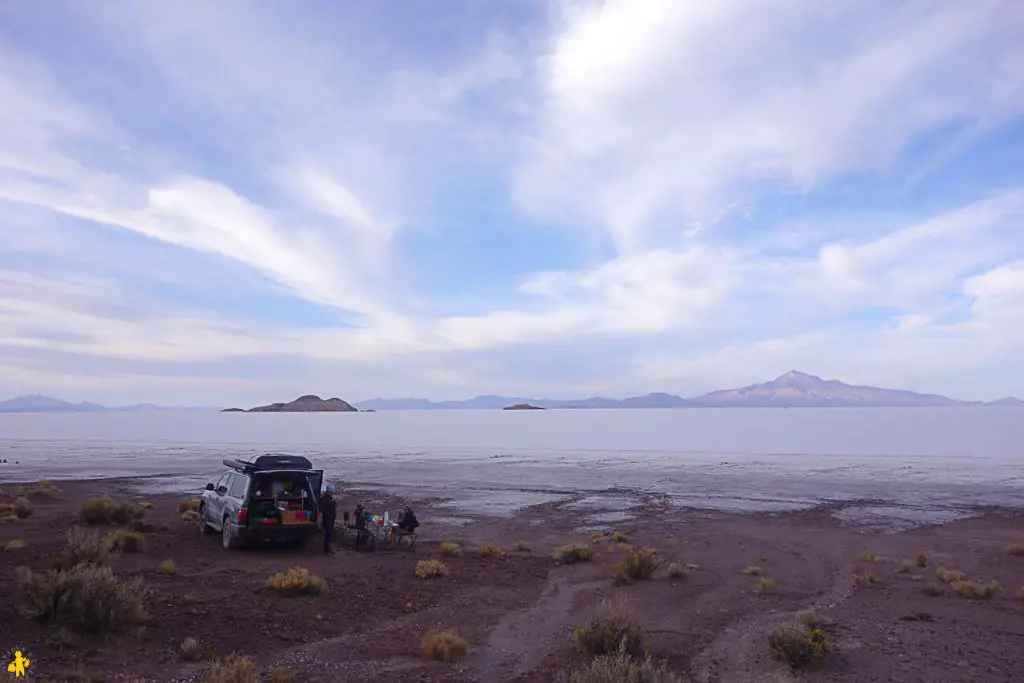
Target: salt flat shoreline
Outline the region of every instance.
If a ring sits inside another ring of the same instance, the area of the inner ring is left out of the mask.
[[[123,554],[113,562],[116,573],[145,581],[150,619],[143,633],[106,640],[87,636],[77,648],[54,648],[54,628],[24,617],[17,582],[0,583],[0,646],[29,648],[37,675],[65,681],[84,673],[144,681],[200,680],[209,663],[181,661],[180,646],[185,637],[197,638],[214,658],[237,652],[252,658],[261,671],[279,665],[300,673],[296,681],[505,681],[549,683],[584,665],[587,657],[575,648],[568,629],[585,624],[594,606],[606,597],[621,600],[650,633],[649,652],[692,681],[788,680],[784,667],[766,656],[765,629],[804,608],[815,607],[830,620],[827,632],[835,655],[803,677],[812,681],[1009,681],[1020,666],[1019,642],[1024,635],[1024,601],[1014,595],[1024,581],[1024,557],[1006,551],[1024,540],[1024,509],[1008,507],[977,507],[969,518],[882,533],[845,523],[836,512],[871,505],[873,501],[833,503],[798,511],[734,513],[674,506],[658,495],[621,489],[533,505],[512,514],[492,515],[453,509],[443,497],[417,496],[414,491],[342,487],[341,509],[363,502],[376,511],[412,504],[424,526],[414,553],[345,550],[326,558],[315,547],[227,551],[178,514],[181,493],[153,495],[142,492],[147,483],[135,477],[58,483],[55,497],[37,495],[33,486],[0,485],[0,504],[26,494],[34,507],[32,515],[0,525],[0,543],[22,538],[26,546],[0,553],[4,565],[44,572],[61,548],[82,501],[95,496],[153,504],[146,517],[154,524],[144,552]],[[329,588],[317,598],[281,599],[259,591],[270,574],[299,565],[325,578]],[[425,663],[419,652],[419,636],[437,626],[455,630],[470,643],[469,656],[456,664]],[[656,547],[664,563],[652,580],[613,586],[612,571],[630,547]],[[989,600],[966,600],[935,577],[939,567],[960,570],[976,581],[999,583],[999,592]],[[569,566],[553,563],[552,553],[569,542],[593,548],[593,560]],[[413,576],[417,560],[442,560],[451,568],[449,577],[426,581]],[[900,565],[920,552],[928,558],[926,566],[900,574]],[[463,550],[457,558],[441,554],[441,540],[457,542]],[[502,548],[501,557],[483,558],[476,552],[488,544]],[[156,570],[168,558],[177,566],[174,576]],[[665,573],[672,563],[687,568],[674,578]],[[775,582],[770,593],[757,589],[763,578]],[[625,533],[628,543],[611,541],[610,532]],[[517,541],[529,545],[529,552],[514,550]]]

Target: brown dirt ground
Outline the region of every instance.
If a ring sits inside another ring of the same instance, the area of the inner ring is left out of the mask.
[[[825,629],[834,650],[832,658],[798,677],[808,681],[857,681],[981,682],[1018,680],[1024,668],[1024,600],[1015,594],[1024,583],[1024,556],[1005,553],[1007,543],[1024,541],[1024,512],[992,509],[973,519],[892,534],[867,533],[839,524],[828,507],[797,513],[742,515],[674,509],[651,497],[635,511],[636,520],[619,526],[635,544],[657,547],[667,562],[692,565],[683,578],[670,580],[663,569],[655,579],[615,588],[609,578],[623,550],[606,538],[595,542],[578,529],[581,513],[558,510],[565,503],[535,506],[510,519],[477,519],[464,526],[430,523],[451,512],[417,501],[422,533],[414,552],[342,550],[325,558],[315,542],[304,548],[223,550],[216,535],[203,537],[176,512],[180,496],[141,497],[128,482],[60,482],[57,497],[30,496],[36,508],[30,517],[0,524],[0,543],[20,537],[27,547],[0,552],[0,652],[18,647],[31,654],[33,680],[90,681],[200,681],[209,664],[181,662],[179,645],[186,636],[197,638],[211,658],[237,652],[252,658],[264,670],[281,665],[309,683],[514,681],[518,683],[560,682],[586,659],[574,649],[570,628],[584,623],[592,607],[603,597],[621,596],[649,631],[649,651],[689,680],[710,683],[795,680],[794,675],[766,656],[765,633],[770,626],[812,605],[830,620]],[[113,563],[118,574],[142,577],[149,588],[149,621],[142,633],[110,639],[87,638],[77,648],[57,650],[48,643],[55,627],[36,623],[19,613],[20,590],[12,575],[19,564],[42,572],[61,547],[82,500],[97,495],[154,503],[146,517],[157,526],[144,553],[124,554]],[[922,591],[939,566],[965,571],[972,579],[999,582],[1001,589],[994,599],[975,601],[957,597],[949,587],[933,598]],[[318,597],[279,598],[260,590],[270,574],[298,565],[324,577],[329,588]],[[470,655],[457,664],[426,663],[418,652],[421,634],[437,626],[456,630],[470,642]],[[439,557],[443,538],[461,543],[463,555],[448,559],[450,577],[427,581],[413,577],[417,560]],[[589,543],[598,551],[593,562],[557,567],[550,554],[567,541]],[[773,594],[756,591],[759,578],[742,571],[755,564],[778,585]],[[928,565],[906,574],[896,573],[901,561],[926,552]],[[504,547],[505,557],[484,560],[474,551],[487,542]],[[181,574],[169,577],[155,571],[160,561],[173,559]],[[401,502],[377,495],[373,508],[397,509]],[[873,587],[859,585],[854,574],[867,571],[877,579]],[[514,552],[517,539],[529,542],[533,552]],[[15,486],[0,491],[0,503],[13,498]],[[351,509],[356,497],[345,495],[340,506]]]

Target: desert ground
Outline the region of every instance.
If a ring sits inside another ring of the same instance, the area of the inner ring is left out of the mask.
[[[5,486],[0,493],[0,649],[9,658],[18,649],[30,662],[27,681],[376,682],[648,682],[844,681],[983,682],[1021,680],[1024,668],[1024,510],[986,509],[969,519],[894,533],[867,531],[837,522],[835,506],[775,514],[732,514],[675,508],[656,496],[640,496],[629,521],[589,530],[573,501],[532,506],[511,518],[479,517],[457,524],[438,500],[402,500],[343,489],[339,507],[350,510],[361,500],[372,510],[396,510],[411,501],[423,526],[414,550],[363,552],[340,546],[336,555],[323,556],[317,539],[305,547],[222,549],[218,535],[202,536],[183,496],[143,496],[134,482],[106,480]],[[267,586],[271,576],[297,566],[324,581],[300,576],[289,595]],[[122,513],[83,520],[83,503],[107,496]],[[430,569],[443,562],[447,575],[420,578]]]

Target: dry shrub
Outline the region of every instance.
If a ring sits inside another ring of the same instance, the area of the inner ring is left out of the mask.
[[[70,649],[78,649],[82,644],[82,638],[77,634],[64,627],[60,627],[48,635],[46,641],[49,646],[58,651],[62,651]]]
[[[208,670],[201,680],[201,683],[260,683],[258,671],[254,662],[250,658],[232,655],[226,658],[213,662]]]
[[[275,666],[270,668],[268,672],[268,679],[269,683],[292,683],[295,679],[295,675],[291,670],[284,667]]]
[[[135,531],[117,530],[106,535],[105,540],[111,549],[116,552],[124,552],[131,553],[144,552],[147,548],[147,540],[144,534]]]
[[[23,539],[16,538],[5,542],[0,542],[0,550],[9,551],[26,548],[27,544]]]
[[[461,553],[461,549],[458,544],[450,541],[445,541],[440,544],[440,549],[443,554],[450,557],[458,557]]]
[[[649,657],[639,661],[625,652],[616,652],[612,654],[601,655],[594,658],[583,668],[573,673],[569,679],[570,683],[685,683],[685,679],[668,670],[665,665],[655,666]]]
[[[181,513],[181,517],[182,521],[187,522],[194,522],[198,520],[200,516],[199,512],[195,510],[187,510]]]
[[[24,519],[32,515],[34,509],[30,499],[23,497],[17,497],[12,504],[12,509],[15,516],[20,519]]]
[[[855,579],[858,584],[863,586],[872,587],[877,584],[877,580],[875,576],[869,572],[863,571],[855,574]]]
[[[268,578],[265,584],[266,589],[278,595],[286,597],[292,597],[304,595],[317,595],[326,589],[326,582],[320,576],[310,573],[307,568],[296,566],[284,572],[279,572]]]
[[[667,574],[669,578],[676,579],[684,578],[686,576],[686,572],[682,566],[677,563],[672,562],[667,569]]]
[[[943,595],[945,591],[942,584],[930,583],[923,584],[922,591],[927,597],[937,597]]]
[[[451,662],[460,659],[468,653],[468,643],[454,632],[446,630],[431,630],[424,635],[421,640],[421,652],[425,659],[436,661]]]
[[[744,574],[758,576],[762,574],[762,568],[759,566],[753,565],[745,568],[743,571]]]
[[[936,576],[942,583],[951,584],[960,581],[964,581],[967,577],[964,572],[956,570],[949,570],[944,567],[939,567],[936,571]]]
[[[926,567],[928,563],[928,556],[923,552],[919,552],[915,558],[917,566],[920,568]]]
[[[903,574],[910,573],[919,566],[915,560],[907,559],[902,560],[899,568],[897,573]]]
[[[593,656],[621,653],[639,657],[645,651],[646,635],[640,624],[621,602],[609,602],[605,601],[598,606],[589,622],[586,626],[576,628],[573,632],[575,642],[580,649]]]
[[[145,515],[145,510],[130,504],[124,504],[118,503],[108,497],[95,497],[86,500],[80,505],[79,515],[80,519],[87,524],[98,525],[115,523],[120,524],[126,524],[134,519],[138,519]]]
[[[873,555],[869,551],[865,550],[861,555],[861,560],[868,563],[873,563],[877,562],[877,556]]]
[[[795,615],[796,622],[810,628],[815,628],[827,623],[828,619],[812,608],[802,610],[798,611]]]
[[[613,578],[616,585],[628,584],[638,580],[650,580],[661,565],[661,561],[657,549],[646,547],[638,550],[630,549],[614,569]]]
[[[518,552],[530,552],[531,550],[530,546],[524,541],[516,541],[514,545],[514,549]]]
[[[189,636],[184,638],[180,646],[180,655],[182,660],[187,661],[197,661],[203,657],[203,653],[199,642],[196,638]]]
[[[443,561],[437,560],[428,560],[420,560],[415,567],[415,577],[423,579],[427,579],[445,577],[449,575],[449,568]]]
[[[1016,597],[1022,599],[1024,599],[1024,585],[1021,585],[1016,592]]]
[[[106,539],[97,534],[78,527],[72,527],[67,533],[67,540],[62,553],[55,558],[54,567],[61,570],[67,570],[80,565],[106,565],[116,553]]]
[[[594,532],[589,535],[589,538],[592,543],[598,543],[604,539],[604,534],[600,532]]]
[[[1005,547],[1005,551],[1007,555],[1016,556],[1020,556],[1024,555],[1024,542],[1010,542]]]
[[[487,544],[478,551],[479,556],[485,558],[491,558],[502,557],[504,554],[502,549],[498,546],[491,544]]]
[[[177,512],[182,513],[189,511],[198,511],[200,506],[201,501],[198,499],[187,499],[179,501],[177,507]]]
[[[776,582],[769,578],[761,578],[758,583],[756,590],[760,593],[774,593],[776,590]]]
[[[629,537],[627,534],[620,532],[614,532],[610,537],[612,542],[623,544],[628,544],[631,542]]]
[[[169,558],[162,561],[158,566],[156,571],[159,573],[169,575],[176,575],[180,573],[173,559]]]
[[[131,531],[142,533],[154,533],[158,528],[151,522],[143,518],[137,518],[131,520],[126,527]]]
[[[823,632],[817,628],[808,628],[802,625],[794,623],[785,623],[777,625],[770,629],[767,636],[769,655],[772,659],[786,663],[794,670],[800,669],[820,661],[830,654],[831,648]]]
[[[36,485],[31,494],[47,498],[52,498],[57,495],[58,491],[51,481],[47,480],[41,480]]]
[[[145,510],[154,509],[154,504],[150,502],[146,501],[136,502],[136,507]]]
[[[63,571],[52,570],[42,574],[34,574],[28,569],[20,572],[26,612],[41,622],[58,622],[63,626],[79,631],[93,633],[117,633],[142,623],[146,617],[143,602],[146,592],[140,578],[124,579],[115,575],[109,567],[90,564],[79,564]]]
[[[999,585],[995,580],[988,583],[983,583],[966,580],[961,580],[952,582],[952,587],[959,596],[973,600],[993,598],[999,591]]]
[[[574,543],[561,546],[556,550],[553,556],[554,561],[560,564],[573,564],[590,561],[593,559],[595,552],[590,546]]]

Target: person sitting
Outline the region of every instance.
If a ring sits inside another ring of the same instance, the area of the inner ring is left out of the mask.
[[[397,527],[404,532],[409,534],[414,533],[419,524],[419,523],[412,509],[407,506],[404,510]]]
[[[367,527],[367,513],[363,504],[359,503],[356,507],[354,513],[354,525],[356,532],[356,543],[357,547],[361,545],[366,541],[368,536]]]

